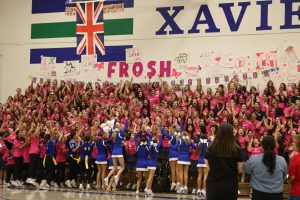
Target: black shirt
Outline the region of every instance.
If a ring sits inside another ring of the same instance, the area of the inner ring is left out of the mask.
[[[239,149],[235,157],[226,158],[222,157],[219,157],[208,152],[207,151],[204,158],[208,160],[209,166],[209,173],[207,179],[207,181],[218,181],[226,179],[232,179],[237,181],[238,174],[237,165],[238,162],[243,162],[243,159],[241,150]]]

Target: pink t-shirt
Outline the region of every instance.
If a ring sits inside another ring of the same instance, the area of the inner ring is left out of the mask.
[[[56,145],[56,161],[59,162],[65,162],[66,160],[66,155],[68,151],[67,146],[66,148],[66,144],[62,144],[58,143]]]
[[[31,147],[27,146],[23,148],[23,163],[25,164],[29,164],[30,162],[30,158],[29,154],[30,148]]]
[[[6,149],[5,148],[3,159],[4,160],[6,161],[6,166],[14,165],[15,164],[14,159],[12,155],[9,155],[9,151]]]
[[[44,157],[46,153],[46,149],[45,144],[41,144],[40,147],[40,158],[44,158]]]
[[[251,147],[251,148],[248,154],[249,156],[249,158],[254,155],[258,155],[262,153],[263,153],[263,151],[262,147]]]
[[[34,137],[31,137],[30,139],[31,145],[30,143],[29,154],[39,154],[39,139]]]
[[[126,143],[126,151],[128,155],[132,155],[136,154],[136,145],[134,141],[128,140]]]
[[[242,136],[238,136],[237,141],[238,139],[238,143],[240,144],[241,149],[245,149],[246,147],[246,137]]]
[[[199,158],[199,154],[198,154],[196,149],[190,148],[190,160],[198,160]]]
[[[13,143],[14,146],[13,151],[13,157],[23,157],[23,149],[20,149],[20,146],[24,144],[24,142],[20,140],[16,139],[15,139]]]
[[[92,158],[96,158],[98,153],[98,151],[96,146],[97,145],[93,146],[93,148],[91,156]]]

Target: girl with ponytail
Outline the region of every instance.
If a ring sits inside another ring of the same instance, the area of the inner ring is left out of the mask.
[[[283,157],[276,155],[274,150],[276,146],[275,139],[271,136],[265,136],[262,141],[262,146],[264,151],[263,154],[257,155],[252,156],[245,164],[245,172],[251,175],[251,186],[253,189],[253,193],[252,200],[283,200],[283,186],[284,182],[287,172],[287,165],[285,160]]]

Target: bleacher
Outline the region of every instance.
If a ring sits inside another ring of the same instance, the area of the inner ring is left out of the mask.
[[[240,192],[239,197],[251,197],[251,190],[250,185],[249,183],[241,182],[239,184],[239,188]],[[287,200],[289,195],[290,189],[290,184],[284,184],[284,199],[286,199]]]

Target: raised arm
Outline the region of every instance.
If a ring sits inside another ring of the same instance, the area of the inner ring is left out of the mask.
[[[168,133],[160,126],[158,126],[161,131],[163,134],[164,135],[170,140],[172,140],[173,136],[172,136]]]

